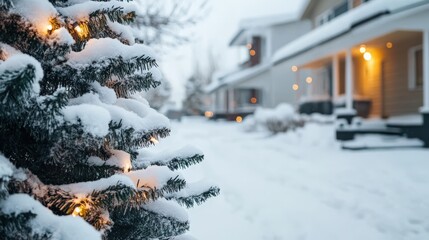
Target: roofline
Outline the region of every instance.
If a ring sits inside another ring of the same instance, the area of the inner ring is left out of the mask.
[[[234,42],[236,42],[242,33],[243,34],[245,31],[245,29],[240,29],[234,36],[232,40],[230,41],[229,46],[233,46],[234,44]]]
[[[415,3],[402,8],[397,10],[393,12],[388,11],[380,12],[352,24],[350,28],[346,31],[340,33],[320,42],[306,48],[291,55],[280,59],[275,61],[273,64],[275,66],[282,63],[283,62],[293,58],[311,50],[319,46],[336,39],[349,33],[358,27],[372,21],[387,15],[389,15],[408,10],[416,7],[425,5],[429,4],[429,2],[427,1],[423,1],[421,2]]]
[[[307,2],[307,3],[303,8],[301,11],[300,15],[300,19],[303,20],[303,18],[308,12],[309,10],[310,12],[310,8],[314,5],[316,1],[314,0],[306,0]]]

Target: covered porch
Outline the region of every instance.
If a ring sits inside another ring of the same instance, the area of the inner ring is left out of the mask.
[[[320,37],[321,43],[312,39],[313,45],[306,47],[300,46],[302,50],[285,49],[288,55],[283,56],[283,61],[302,70],[310,70],[312,74],[308,78],[307,84],[312,85],[306,94],[308,99],[321,99],[325,96],[336,106],[335,113],[340,118],[345,118],[348,124],[341,126],[337,132],[337,139],[342,140],[350,140],[357,134],[375,133],[399,135],[421,139],[429,148],[429,28],[426,24],[429,20],[427,13],[429,7],[426,3],[418,7],[410,8],[366,22],[352,25],[351,29],[339,35],[329,37],[329,29],[322,29],[304,38],[309,39]],[[376,129],[367,129],[357,126],[352,126],[352,119],[358,115],[362,117],[386,119],[411,114],[417,114],[421,116],[422,121],[397,124],[393,121],[387,121],[383,127]]]

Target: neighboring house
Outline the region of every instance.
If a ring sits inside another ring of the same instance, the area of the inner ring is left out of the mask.
[[[208,116],[218,117],[233,120],[237,117],[242,117],[253,112],[258,106],[269,107],[273,107],[282,102],[294,102],[296,99],[292,88],[287,88],[285,79],[294,77],[295,75],[291,73],[287,73],[280,78],[273,78],[270,71],[272,66],[272,56],[279,48],[292,41],[303,34],[311,30],[311,23],[307,20],[300,20],[298,16],[280,15],[261,18],[248,19],[241,22],[239,30],[232,39],[230,43],[230,47],[236,47],[247,48],[248,60],[239,65],[237,69],[231,72],[215,77],[212,83],[206,88],[206,92],[211,96],[211,105],[208,109]]]
[[[337,108],[335,113],[350,120],[354,116],[388,118],[412,114],[422,116],[400,123],[390,122],[385,130],[392,133],[400,129],[397,133],[421,138],[429,146],[429,0],[310,0],[301,17],[302,20],[309,19],[313,27],[312,31],[289,43],[276,52],[273,58],[273,75],[283,74],[287,70],[290,74],[293,67],[298,74],[303,70],[311,72],[300,76],[301,85],[308,85],[307,90],[301,92],[301,111],[314,111],[331,114],[333,106]],[[289,87],[295,83],[289,82]],[[350,134],[344,138],[351,138]]]

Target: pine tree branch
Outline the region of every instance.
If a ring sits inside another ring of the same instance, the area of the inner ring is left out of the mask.
[[[218,196],[221,190],[217,187],[210,187],[209,189],[201,193],[188,196],[184,197],[171,197],[166,199],[175,199],[178,203],[187,207],[187,208],[191,208],[195,206],[196,205],[200,205],[204,202],[209,198]]]
[[[137,77],[136,71],[137,72],[147,71],[154,67],[157,67],[156,60],[143,55],[138,57],[134,57],[130,59],[125,59],[119,55],[117,58],[109,58],[101,59],[90,64],[82,65],[64,64],[53,69],[53,71],[48,71],[46,74],[46,78],[51,80],[51,82],[57,84],[52,86],[52,88],[57,88],[64,85],[75,96],[82,93],[86,89],[90,89],[89,84],[96,81],[104,86],[112,84],[112,79],[118,79],[114,82],[122,82],[118,87],[118,89],[126,90],[121,87],[124,83],[128,86],[133,86],[134,88],[130,89],[128,93],[141,89],[145,89],[149,86],[147,85],[154,86],[158,84],[153,78],[150,73],[138,73],[142,77]]]
[[[42,66],[51,66],[60,61],[70,51],[70,47],[66,44],[59,44],[56,42],[50,42],[38,35],[34,27],[20,16],[16,14],[10,14],[0,9],[0,42],[8,44],[24,53],[28,54],[32,56],[42,63]]]
[[[143,209],[136,211],[131,211],[125,216],[115,211],[112,212],[112,220],[116,223],[106,237],[109,239],[116,239],[127,240],[142,239],[165,238],[182,234],[189,230],[189,221],[183,222],[179,221],[175,218],[163,216],[158,213],[156,213]]]
[[[37,215],[31,212],[24,212],[17,214],[5,214],[0,211],[0,236],[5,240],[12,240],[23,239],[46,240],[52,238],[52,233],[47,228],[43,234],[38,234],[40,233],[34,231],[31,222]]]
[[[128,128],[124,129],[121,122],[111,122],[109,128],[109,135],[105,138],[111,145],[113,149],[118,149],[127,152],[131,154],[134,159],[137,155],[137,149],[143,147],[147,147],[154,144],[151,140],[155,135],[157,139],[167,137],[170,133],[170,129],[166,128],[162,128],[150,130],[146,132],[145,131],[139,132],[136,131],[132,128]]]
[[[12,6],[13,8],[13,4],[12,0],[0,0],[0,10],[9,10]]]
[[[135,74],[131,75],[125,80],[111,80],[106,83],[107,86],[114,89],[118,97],[126,97],[133,93],[150,90],[148,89],[153,88],[154,88],[158,87],[161,83],[161,82],[154,80],[152,73],[149,72],[145,74]]]
[[[35,80],[36,75],[36,66],[29,64],[23,68],[15,71],[11,71],[7,70],[2,73],[0,71],[0,101],[2,104],[0,108],[4,114],[11,114],[17,107],[19,108],[26,105],[30,97],[30,93],[32,85]]]

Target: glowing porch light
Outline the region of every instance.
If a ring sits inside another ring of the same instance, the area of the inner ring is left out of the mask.
[[[370,52],[366,52],[363,56],[366,61],[368,61],[372,60],[372,54]]]
[[[250,100],[250,101],[252,104],[256,104],[257,102],[257,98],[256,97],[252,97]]]
[[[360,53],[364,54],[367,50],[365,45],[361,45],[359,50],[360,52]]]
[[[293,84],[292,89],[295,91],[299,90],[299,85],[297,84]]]
[[[298,71],[298,67],[296,66],[292,66],[291,69],[293,72],[297,72]]]
[[[237,116],[236,119],[235,119],[237,123],[241,123],[243,120],[244,119],[240,116]]]
[[[150,139],[150,141],[154,144],[158,144],[159,142],[156,138],[152,136]]]
[[[307,77],[306,80],[307,83],[310,84],[312,83],[313,79],[312,77]]]
[[[387,48],[389,49],[393,48],[393,43],[391,42],[387,42],[386,45]]]
[[[214,113],[210,111],[206,111],[204,115],[205,115],[206,118],[212,118],[214,115]]]
[[[251,55],[249,56],[253,56],[252,57],[256,55],[256,51],[252,49],[253,50],[250,50],[249,54]]]

